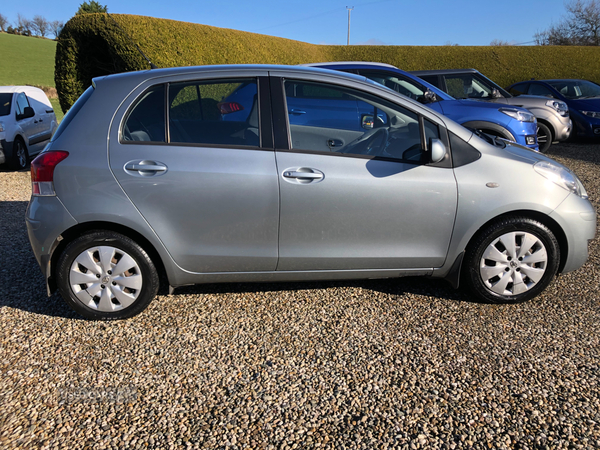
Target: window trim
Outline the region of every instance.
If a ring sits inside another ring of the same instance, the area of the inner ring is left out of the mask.
[[[269,76],[258,75],[254,76],[204,78],[198,79],[168,81],[152,84],[143,89],[128,106],[121,118],[118,130],[118,141],[120,145],[147,146],[168,146],[202,148],[223,148],[228,149],[273,151],[273,131],[271,117]],[[231,144],[193,143],[171,142],[169,121],[170,117],[169,104],[169,93],[170,85],[176,83],[216,83],[241,80],[255,80],[257,88],[259,132],[259,146]],[[131,141],[123,139],[125,124],[130,114],[147,92],[162,85],[164,89],[164,97],[163,102],[165,122],[165,141]]]
[[[357,88],[325,81],[300,78],[291,78],[283,77],[271,77],[271,93],[274,107],[273,111],[275,143],[275,151],[304,154],[327,155],[337,157],[348,157],[369,160],[373,159],[417,166],[452,168],[452,163],[451,148],[450,148],[447,128],[421,114],[410,107],[403,104],[367,91],[363,91]],[[418,117],[421,142],[421,148],[429,153],[428,144],[425,135],[424,120],[428,120],[437,125],[440,132],[440,138],[446,147],[447,151],[446,157],[438,163],[423,163],[388,157],[334,152],[292,148],[291,137],[291,132],[287,110],[287,100],[285,92],[285,84],[286,80],[309,83],[327,84],[337,88],[356,90],[365,94],[379,99],[383,102],[387,102],[407,110]]]

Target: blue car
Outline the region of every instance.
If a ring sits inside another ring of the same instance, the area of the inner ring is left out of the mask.
[[[508,89],[511,94],[517,96],[523,94],[527,94],[545,96],[563,101],[568,105],[571,118],[574,123],[574,129],[577,135],[583,137],[600,137],[600,85],[586,80],[574,79],[553,79],[551,80],[535,80],[525,81],[513,84]]]
[[[458,100],[432,85],[415,76],[390,65],[381,63],[355,62],[312,63],[308,66],[341,71],[358,74],[384,85],[393,90],[420,102],[468,128],[510,140],[537,151],[539,150],[537,139],[537,128],[535,116],[524,108],[506,105],[502,106],[470,100]],[[288,107],[291,124],[294,116],[293,108]],[[306,114],[306,109],[298,108],[302,111]]]

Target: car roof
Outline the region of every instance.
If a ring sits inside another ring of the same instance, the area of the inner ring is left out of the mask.
[[[302,73],[309,73],[334,75],[343,78],[366,82],[371,85],[371,81],[362,76],[340,72],[336,72],[326,69],[288,65],[256,64],[237,64],[233,65],[216,65],[194,66],[177,67],[154,69],[149,69],[141,71],[113,74],[95,78],[92,80],[95,82],[102,80],[112,80],[134,78],[144,79],[175,75],[181,75],[206,72],[217,72],[221,71],[226,72],[246,72],[254,70],[271,71],[288,71]]]
[[[0,93],[12,93],[29,91],[34,90],[38,90],[42,91],[39,88],[31,86],[20,85],[18,86],[0,86]]]
[[[354,66],[365,66],[386,67],[401,70],[394,66],[390,64],[376,62],[358,61],[337,61],[335,62],[325,62],[305,64],[299,65],[301,67],[319,67],[323,68],[329,66],[351,65]]]
[[[475,69],[469,68],[471,69],[446,69],[430,70],[410,71],[410,73],[422,75],[426,75],[431,74],[431,75],[440,74],[449,74],[474,73],[479,72]]]

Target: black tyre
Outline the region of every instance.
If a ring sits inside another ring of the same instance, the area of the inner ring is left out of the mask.
[[[96,231],[81,236],[69,243],[58,259],[56,277],[58,289],[65,301],[77,312],[86,318],[98,320],[112,320],[132,317],[143,311],[156,295],[159,287],[159,278],[156,268],[149,256],[136,242],[121,234],[109,231]]]
[[[545,124],[538,122],[537,125],[537,137],[540,153],[544,153],[548,150],[551,145],[553,140],[553,136],[551,131]]]
[[[523,217],[503,218],[494,223],[474,237],[467,250],[463,264],[463,285],[479,299],[489,303],[519,303],[533,298],[542,292],[550,283],[557,272],[560,259],[560,248],[554,235],[547,227],[538,221]]]
[[[17,137],[13,143],[13,150],[12,157],[10,161],[10,167],[14,170],[21,170],[26,168],[28,162],[29,156],[27,148],[25,144],[21,138]]]

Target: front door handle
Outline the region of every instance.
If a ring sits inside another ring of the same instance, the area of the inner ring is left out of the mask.
[[[289,114],[299,115],[306,114],[306,111],[297,109],[291,109],[290,111],[289,109]]]
[[[289,172],[284,172],[284,177],[288,178],[303,179],[309,179],[314,180],[321,179],[323,178],[323,174],[319,173],[301,172],[295,171],[291,172],[287,171]]]
[[[282,174],[284,179],[289,182],[294,184],[298,184],[317,183],[323,180],[324,176],[323,172],[315,169],[304,167],[297,168],[290,168],[285,170]]]

